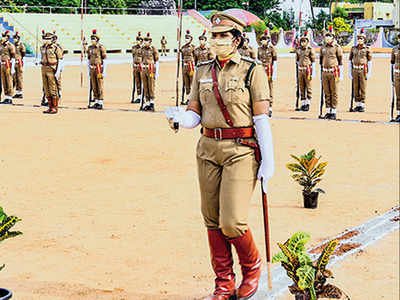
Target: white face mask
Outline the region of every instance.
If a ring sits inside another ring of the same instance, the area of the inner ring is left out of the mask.
[[[365,44],[364,43],[364,39],[363,38],[359,38],[358,40],[357,38],[357,43],[361,45]]]
[[[325,41],[327,44],[331,44],[333,42],[333,38],[334,37],[329,36],[325,37]]]
[[[185,41],[186,45],[187,44],[191,42],[191,39],[190,38],[186,38]]]
[[[150,41],[144,41],[144,45],[145,47],[149,47],[150,45]]]
[[[98,44],[97,43],[97,41],[95,40],[91,40],[91,44],[94,45]]]
[[[204,46],[206,43],[206,41],[202,39],[200,41],[200,45]]]
[[[218,57],[218,58],[222,59],[226,59],[229,55],[233,53],[235,49],[232,38],[216,39],[212,38],[214,39],[211,39],[211,47]]]
[[[43,41],[45,45],[49,45],[51,42],[51,40],[49,39],[44,39]]]
[[[269,41],[268,39],[263,39],[262,41],[261,39],[261,44],[264,45],[268,45]]]

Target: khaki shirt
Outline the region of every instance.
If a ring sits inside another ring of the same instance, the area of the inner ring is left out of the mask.
[[[247,47],[243,46],[243,47],[238,49],[239,52],[241,56],[246,57],[253,58],[251,59],[256,59],[256,56],[252,47],[248,46]]]
[[[323,45],[320,49],[320,64],[321,64],[323,68],[330,68],[335,67],[339,65],[342,65],[343,56],[343,52],[341,46],[336,43],[335,43],[331,45]]]
[[[6,43],[2,44],[0,44],[0,55],[1,61],[7,61],[13,59],[11,58],[15,58],[16,52],[15,48],[13,44],[7,41]]]
[[[360,48],[359,46],[354,46],[352,47],[350,52],[349,59],[352,63],[352,64],[356,66],[368,64],[366,63],[372,59],[372,53],[370,47],[364,45]]]
[[[132,47],[132,51],[133,63],[136,64],[140,64],[142,61],[142,47],[139,45],[135,45],[133,46]]]
[[[392,49],[391,58],[391,64],[394,64],[396,68],[400,68],[400,44]]]
[[[14,43],[16,54],[15,52],[15,57],[17,60],[22,58],[25,57],[26,53],[26,49],[24,45],[21,41]]]
[[[103,64],[103,60],[106,59],[106,51],[105,47],[101,44],[96,44],[98,45],[90,45],[88,48],[88,54],[89,64],[92,65],[101,65]]]
[[[41,52],[41,64],[44,65],[56,66],[57,65],[59,60],[63,59],[63,52],[61,48],[56,45],[57,44],[52,43],[52,44],[46,46],[46,45],[41,46],[40,50]]]
[[[306,46],[305,48],[299,47],[296,50],[296,62],[297,60],[299,66],[302,67],[307,67],[311,65],[315,62],[315,53],[314,49],[310,46]]]
[[[185,44],[181,49],[182,57],[184,62],[194,62],[194,56],[195,46],[191,44]]]
[[[167,44],[167,40],[165,39],[161,39],[161,44],[162,46],[166,46]]]
[[[153,46],[149,46],[151,47],[143,47],[142,50],[142,62],[145,64],[153,64],[159,60],[159,57],[157,49]]]
[[[258,54],[257,56],[264,66],[272,64],[273,62],[277,60],[277,53],[275,48],[270,42],[270,44],[266,46],[262,46],[258,48]]]
[[[200,47],[195,48],[194,53],[194,60],[196,65],[203,62],[210,60],[212,60],[214,57],[209,47],[205,46],[205,47],[198,46]]]
[[[222,70],[216,59],[199,65],[194,77],[192,86],[192,90],[189,98],[191,102],[197,102],[201,108],[201,122],[202,126],[210,129],[217,128],[228,128],[230,127],[226,122],[216,100],[213,90],[213,85],[211,71],[212,64],[216,64],[216,68],[219,90],[223,100],[230,114],[235,127],[247,127],[253,125],[252,102],[269,100],[268,96],[269,94],[267,77],[262,66],[257,64],[250,75],[249,88],[245,87],[245,79],[250,67],[256,61],[246,58],[242,58],[238,51],[225,66]]]

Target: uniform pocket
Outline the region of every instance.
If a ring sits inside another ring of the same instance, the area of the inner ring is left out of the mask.
[[[245,92],[246,92],[244,81],[239,79],[238,77],[232,77],[227,81],[225,89],[225,94],[227,95],[226,100],[227,102],[234,103],[240,103],[244,101],[246,96]]]
[[[202,79],[204,80],[200,80],[199,85],[199,92],[200,100],[202,104],[207,103],[212,98],[213,94],[213,89],[212,80],[207,80]]]

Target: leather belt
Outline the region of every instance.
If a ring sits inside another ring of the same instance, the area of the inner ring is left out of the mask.
[[[40,63],[44,66],[53,66],[59,64],[57,63]]]
[[[207,137],[212,138],[216,140],[231,139],[250,138],[254,137],[254,128],[252,127],[244,127],[222,128],[217,128],[211,129],[203,127],[202,130],[202,134]]]
[[[400,68],[394,68],[393,72],[394,70],[394,73],[398,74],[396,73],[400,73]]]
[[[332,73],[336,71],[336,68],[323,68],[323,72],[327,72]]]
[[[359,70],[363,70],[365,66],[363,65],[353,65],[353,69]]]
[[[305,67],[299,67],[297,68],[301,71],[304,71],[311,67],[312,66],[307,66]]]

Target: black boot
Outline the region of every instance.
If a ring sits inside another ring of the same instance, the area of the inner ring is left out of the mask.
[[[15,99],[17,98],[22,99],[23,97],[23,95],[21,94],[16,94],[12,97]]]
[[[147,106],[147,111],[154,112],[155,110],[155,108],[154,103],[150,103],[148,107]]]
[[[310,105],[308,104],[306,104],[304,105],[302,110],[305,111],[309,111],[310,107]]]
[[[400,123],[400,115],[398,115],[394,120],[394,122],[396,122]]]
[[[324,117],[322,118],[326,119],[330,119],[332,114],[330,113],[326,113]]]
[[[358,110],[358,112],[365,112],[365,108],[362,106],[360,106]]]
[[[336,113],[331,113],[329,119],[332,120],[336,120]]]

